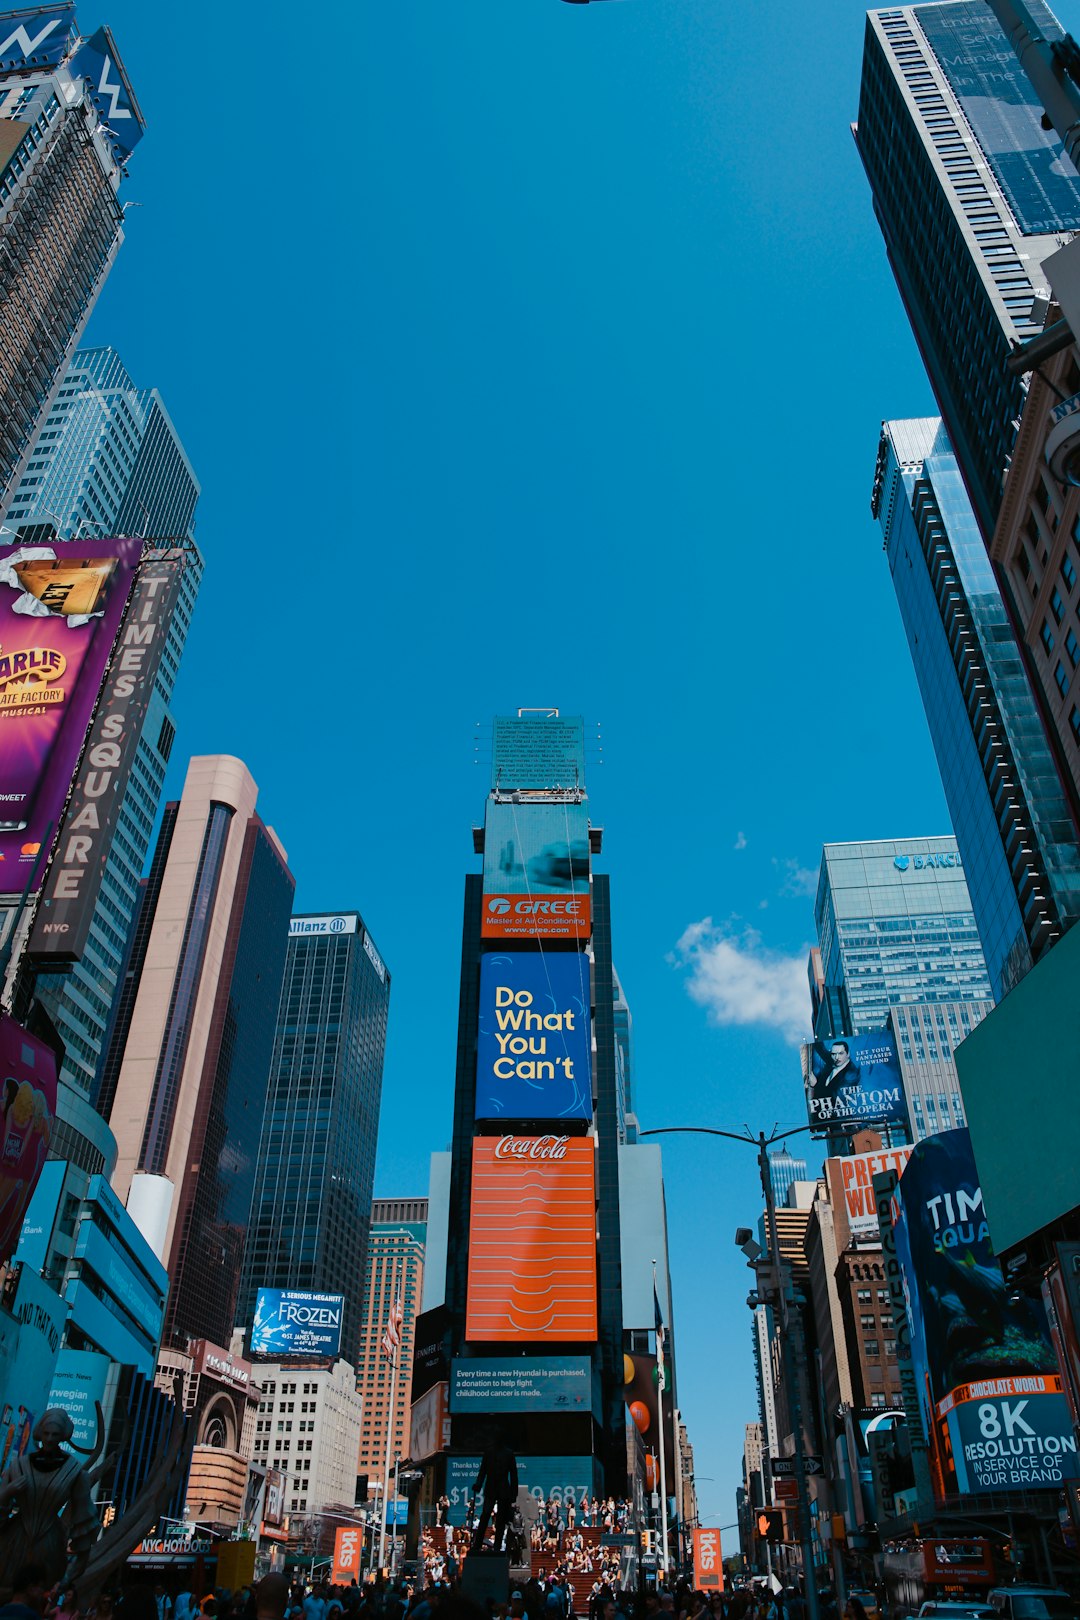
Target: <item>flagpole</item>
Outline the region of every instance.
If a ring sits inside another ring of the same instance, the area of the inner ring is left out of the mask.
[[[656,1346],[659,1426],[659,1454],[662,1544],[662,1553],[665,1578],[668,1579],[669,1559],[668,1518],[666,1478],[664,1403],[664,1388],[666,1380],[663,1351],[663,1326],[660,1320],[656,1327]],[[652,1261],[654,1300],[658,1302],[656,1260]]]
[[[383,1568],[386,1534],[386,1524],[389,1490],[393,1428],[393,1417],[396,1394],[397,1350],[389,1357],[391,1365],[391,1383],[387,1427],[384,1470],[382,1511],[380,1522],[379,1551],[379,1570]]]

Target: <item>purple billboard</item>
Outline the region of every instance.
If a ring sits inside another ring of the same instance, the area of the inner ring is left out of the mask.
[[[3,548],[0,552],[0,892],[22,892],[34,868],[36,885],[40,885],[45,862],[79,759],[142,549],[139,537]]]
[[[55,1053],[41,1041],[27,1032],[7,1014],[0,1011],[0,1264],[10,1258],[19,1240],[26,1210],[47,1156],[55,1118],[57,1098],[57,1067]]]

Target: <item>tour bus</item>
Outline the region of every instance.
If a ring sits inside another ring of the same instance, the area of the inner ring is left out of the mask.
[[[918,1615],[923,1603],[934,1600],[961,1604],[968,1603],[980,1609],[989,1608],[989,1592],[996,1582],[991,1542],[984,1538],[956,1539],[925,1538],[885,1548],[882,1566],[889,1620]]]

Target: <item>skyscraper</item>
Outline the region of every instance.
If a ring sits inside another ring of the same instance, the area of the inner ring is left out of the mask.
[[[391,1460],[408,1455],[415,1320],[420,1311],[428,1208],[426,1198],[377,1200],[373,1203],[362,1299],[362,1318],[357,1378],[364,1405],[357,1472],[380,1481],[385,1463],[388,1419],[392,1424]],[[400,1299],[402,1313],[396,1376],[391,1377],[391,1364],[382,1353],[381,1342],[391,1310]],[[395,1395],[391,1412],[391,1389]]]
[[[960,854],[952,835],[931,839],[908,839],[825,845],[814,911],[822,968],[821,984],[813,993],[814,1032],[817,1037],[862,1033],[885,1027],[892,1006],[991,1000],[991,991]]]
[[[1023,398],[1022,383],[1004,369],[1011,344],[1039,330],[1046,305],[1032,306],[1047,290],[1042,261],[1060,245],[1060,235],[1080,228],[1080,180],[1055,133],[1041,128],[1041,104],[989,6],[979,0],[872,11],[867,18],[862,83],[855,133],[890,262],[985,542],[992,536]],[[1028,0],[1029,10],[1048,38],[1061,39],[1064,33],[1043,0]]]
[[[356,1366],[360,1333],[362,1281],[366,1262],[391,977],[361,916],[353,910],[342,913],[293,917],[288,924],[284,974],[270,1060],[266,1110],[258,1156],[238,1323],[251,1322],[257,1289],[262,1286],[342,1294],[344,1298],[342,1354]]]
[[[5,310],[4,334],[0,349],[0,510],[6,510],[23,473],[37,432],[123,238],[123,211],[117,196],[126,161],[145,128],[141,113],[108,28],[81,39],[72,9],[58,5],[54,10],[8,12],[0,16],[0,220],[6,246],[0,280]]]
[[[183,558],[177,602],[170,616],[153,690],[102,878],[101,890],[84,957],[67,973],[39,973],[35,990],[66,1044],[56,1151],[81,1162],[89,1150],[76,1121],[81,1103],[92,1095],[115,999],[175,732],[170,706],[204,565],[191,535],[200,486],[157,390],[137,390],[114,350],[81,349],[71,361],[6,520],[19,539],[39,543],[79,536],[134,534],[182,542]]]
[[[796,1159],[786,1148],[769,1155],[769,1170],[774,1199],[777,1205],[786,1205],[789,1192],[796,1181],[806,1181],[807,1171],[807,1163],[805,1159]]]
[[[951,815],[994,997],[999,1000],[1080,914],[1080,846],[1009,619],[949,442],[939,419],[884,423],[879,448],[872,506],[883,528],[890,568]]]
[[[224,755],[192,759],[180,801],[167,806],[149,880],[144,890],[124,1000],[103,1069],[99,1106],[110,1122],[119,1147],[113,1186],[165,1258],[171,1281],[164,1342],[183,1345],[189,1336],[227,1345],[235,1322],[294,884],[282,847],[256,813],[257,787],[241,762]]]

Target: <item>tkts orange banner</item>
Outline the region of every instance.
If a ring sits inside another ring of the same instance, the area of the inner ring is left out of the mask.
[[[720,1530],[706,1528],[693,1530],[694,1558],[694,1576],[696,1589],[707,1592],[711,1590],[723,1591],[723,1568]]]
[[[362,1531],[360,1527],[339,1527],[336,1531],[331,1584],[345,1586],[360,1580],[362,1554]]]

